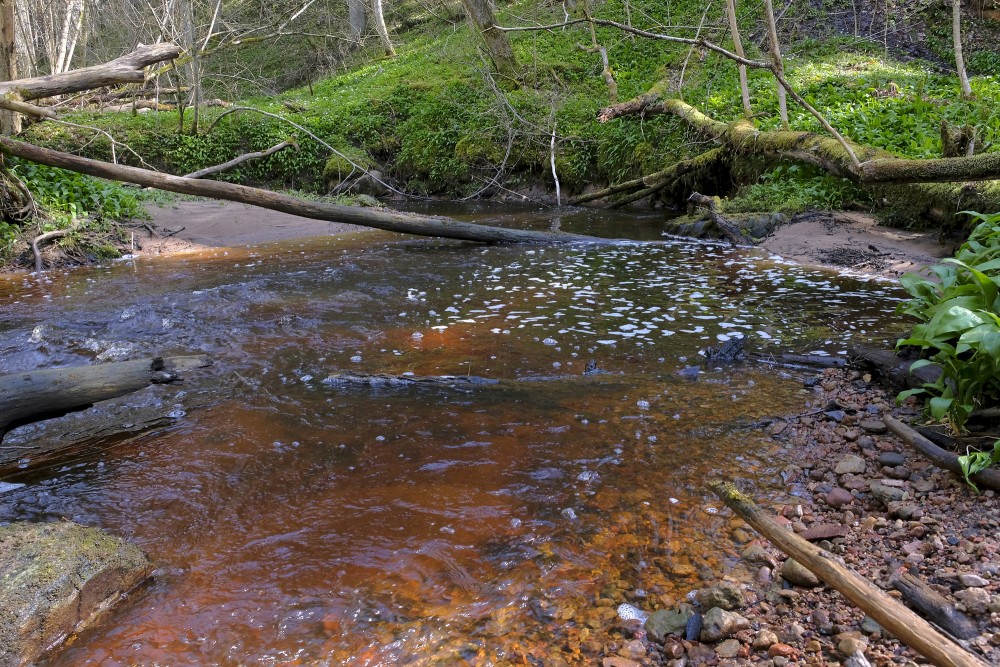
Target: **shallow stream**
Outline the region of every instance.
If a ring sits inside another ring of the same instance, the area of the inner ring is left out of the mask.
[[[810,398],[799,375],[757,364],[703,372],[695,382],[675,373],[699,361],[698,351],[736,334],[756,352],[843,354],[849,341],[889,338],[898,292],[888,284],[866,283],[745,250],[674,240],[547,248],[492,247],[365,233],[163,259],[124,261],[105,267],[0,280],[0,372],[167,354],[208,353],[216,363],[179,386],[157,387],[117,402],[173,415],[171,426],[92,444],[56,464],[27,467],[3,480],[27,485],[0,495],[0,521],[69,519],[130,538],[153,556],[160,570],[152,583],[129,598],[102,627],[78,637],[51,665],[186,665],[593,664],[622,598],[641,606],[678,598],[735,565],[734,525],[719,513],[703,482],[715,474],[746,477],[763,487],[780,487],[780,470],[795,457],[754,424],[767,416],[800,411]],[[346,371],[422,375],[477,375],[505,381],[469,390],[338,387],[323,381],[331,374]],[[605,235],[659,239],[655,219],[601,214]],[[512,216],[477,207],[467,216],[510,224]],[[516,215],[520,224],[550,225],[548,211]],[[605,373],[582,375],[591,360]]]

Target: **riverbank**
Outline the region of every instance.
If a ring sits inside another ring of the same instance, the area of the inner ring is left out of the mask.
[[[976,496],[957,476],[939,469],[913,453],[884,427],[881,415],[913,416],[912,406],[896,407],[893,396],[871,383],[871,376],[859,371],[829,369],[808,384],[813,392],[802,416],[778,419],[765,427],[772,438],[782,443],[790,461],[783,469],[784,493],[757,496],[756,501],[793,531],[843,558],[848,567],[889,592],[891,576],[908,570],[971,618],[981,632],[968,646],[989,664],[1000,664],[1000,503],[992,490]],[[700,642],[681,639],[694,608],[680,603],[674,616],[655,614],[643,629],[634,621],[620,620],[620,641],[607,648],[604,667],[631,667],[642,664],[722,664],[727,665],[866,664],[851,658],[859,651],[875,666],[914,664],[918,655],[883,631],[877,623],[809,573],[783,564],[784,556],[734,516],[729,530],[742,565],[694,595],[705,618]],[[727,609],[728,616],[708,611],[712,605]],[[725,618],[722,629],[714,621]],[[674,628],[673,637],[663,630]]]

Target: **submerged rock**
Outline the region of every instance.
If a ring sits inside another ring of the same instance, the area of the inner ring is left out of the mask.
[[[64,641],[66,637],[91,625],[127,592],[151,574],[152,566],[146,555],[138,547],[95,529],[66,523],[18,524],[0,527],[0,667],[11,667],[35,663],[43,653]]]

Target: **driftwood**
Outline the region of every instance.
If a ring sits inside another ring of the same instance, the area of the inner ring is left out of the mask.
[[[153,384],[163,384],[179,381],[181,372],[210,365],[211,361],[206,356],[176,356],[92,365],[88,366],[28,371],[0,377],[0,442],[7,431],[18,426],[63,415],[90,407],[96,402],[125,395]]]
[[[958,610],[946,599],[931,588],[924,582],[910,574],[905,573],[893,578],[891,582],[894,587],[903,594],[904,599],[925,617],[950,634],[958,639],[970,639],[980,634],[978,627],[970,618]]]
[[[727,506],[780,549],[793,558],[864,611],[890,633],[939,667],[986,667],[986,663],[956,644],[915,613],[888,595],[882,590],[835,559],[833,555],[806,541],[778,523],[731,483],[716,481],[710,483],[710,487]]]
[[[941,448],[905,424],[886,414],[883,419],[889,430],[919,453],[941,468],[962,475],[962,470],[957,455]],[[969,479],[978,486],[1000,492],[1000,470],[993,468],[988,468],[975,475],[971,475]]]
[[[281,142],[263,151],[252,152],[241,155],[224,163],[209,167],[184,175],[183,178],[199,179],[214,174],[224,172],[234,168],[250,160],[266,158],[288,147],[294,147],[298,149],[297,143],[293,140],[289,139]]]
[[[41,243],[66,236],[72,231],[68,229],[56,230],[44,233],[35,237],[29,242],[35,259],[35,271],[39,273],[45,270],[40,248]]]
[[[307,200],[262,189],[222,182],[185,178],[128,166],[112,164],[39,147],[5,137],[0,137],[0,151],[26,160],[111,180],[127,182],[162,190],[243,203],[313,219],[353,224],[399,233],[490,243],[557,243],[586,242],[609,243],[609,239],[552,231],[538,231],[501,228],[464,222],[441,216],[430,216],[379,209],[361,208]]]

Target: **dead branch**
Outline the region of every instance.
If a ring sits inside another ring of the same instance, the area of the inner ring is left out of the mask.
[[[974,638],[980,634],[977,624],[921,580],[908,573],[901,573],[891,579],[892,586],[902,593],[905,600],[924,616],[953,636],[961,640]]]
[[[279,143],[263,151],[252,152],[241,155],[233,159],[221,164],[209,167],[184,175],[183,178],[198,179],[210,175],[227,171],[251,160],[266,158],[288,147],[295,147],[298,151],[298,145],[294,140],[290,139]]]
[[[833,555],[808,542],[779,524],[731,483],[716,481],[709,484],[714,493],[739,516],[770,541],[860,608],[894,636],[940,667],[985,667],[985,663],[953,642],[916,614],[889,596],[882,590],[835,559]]]

